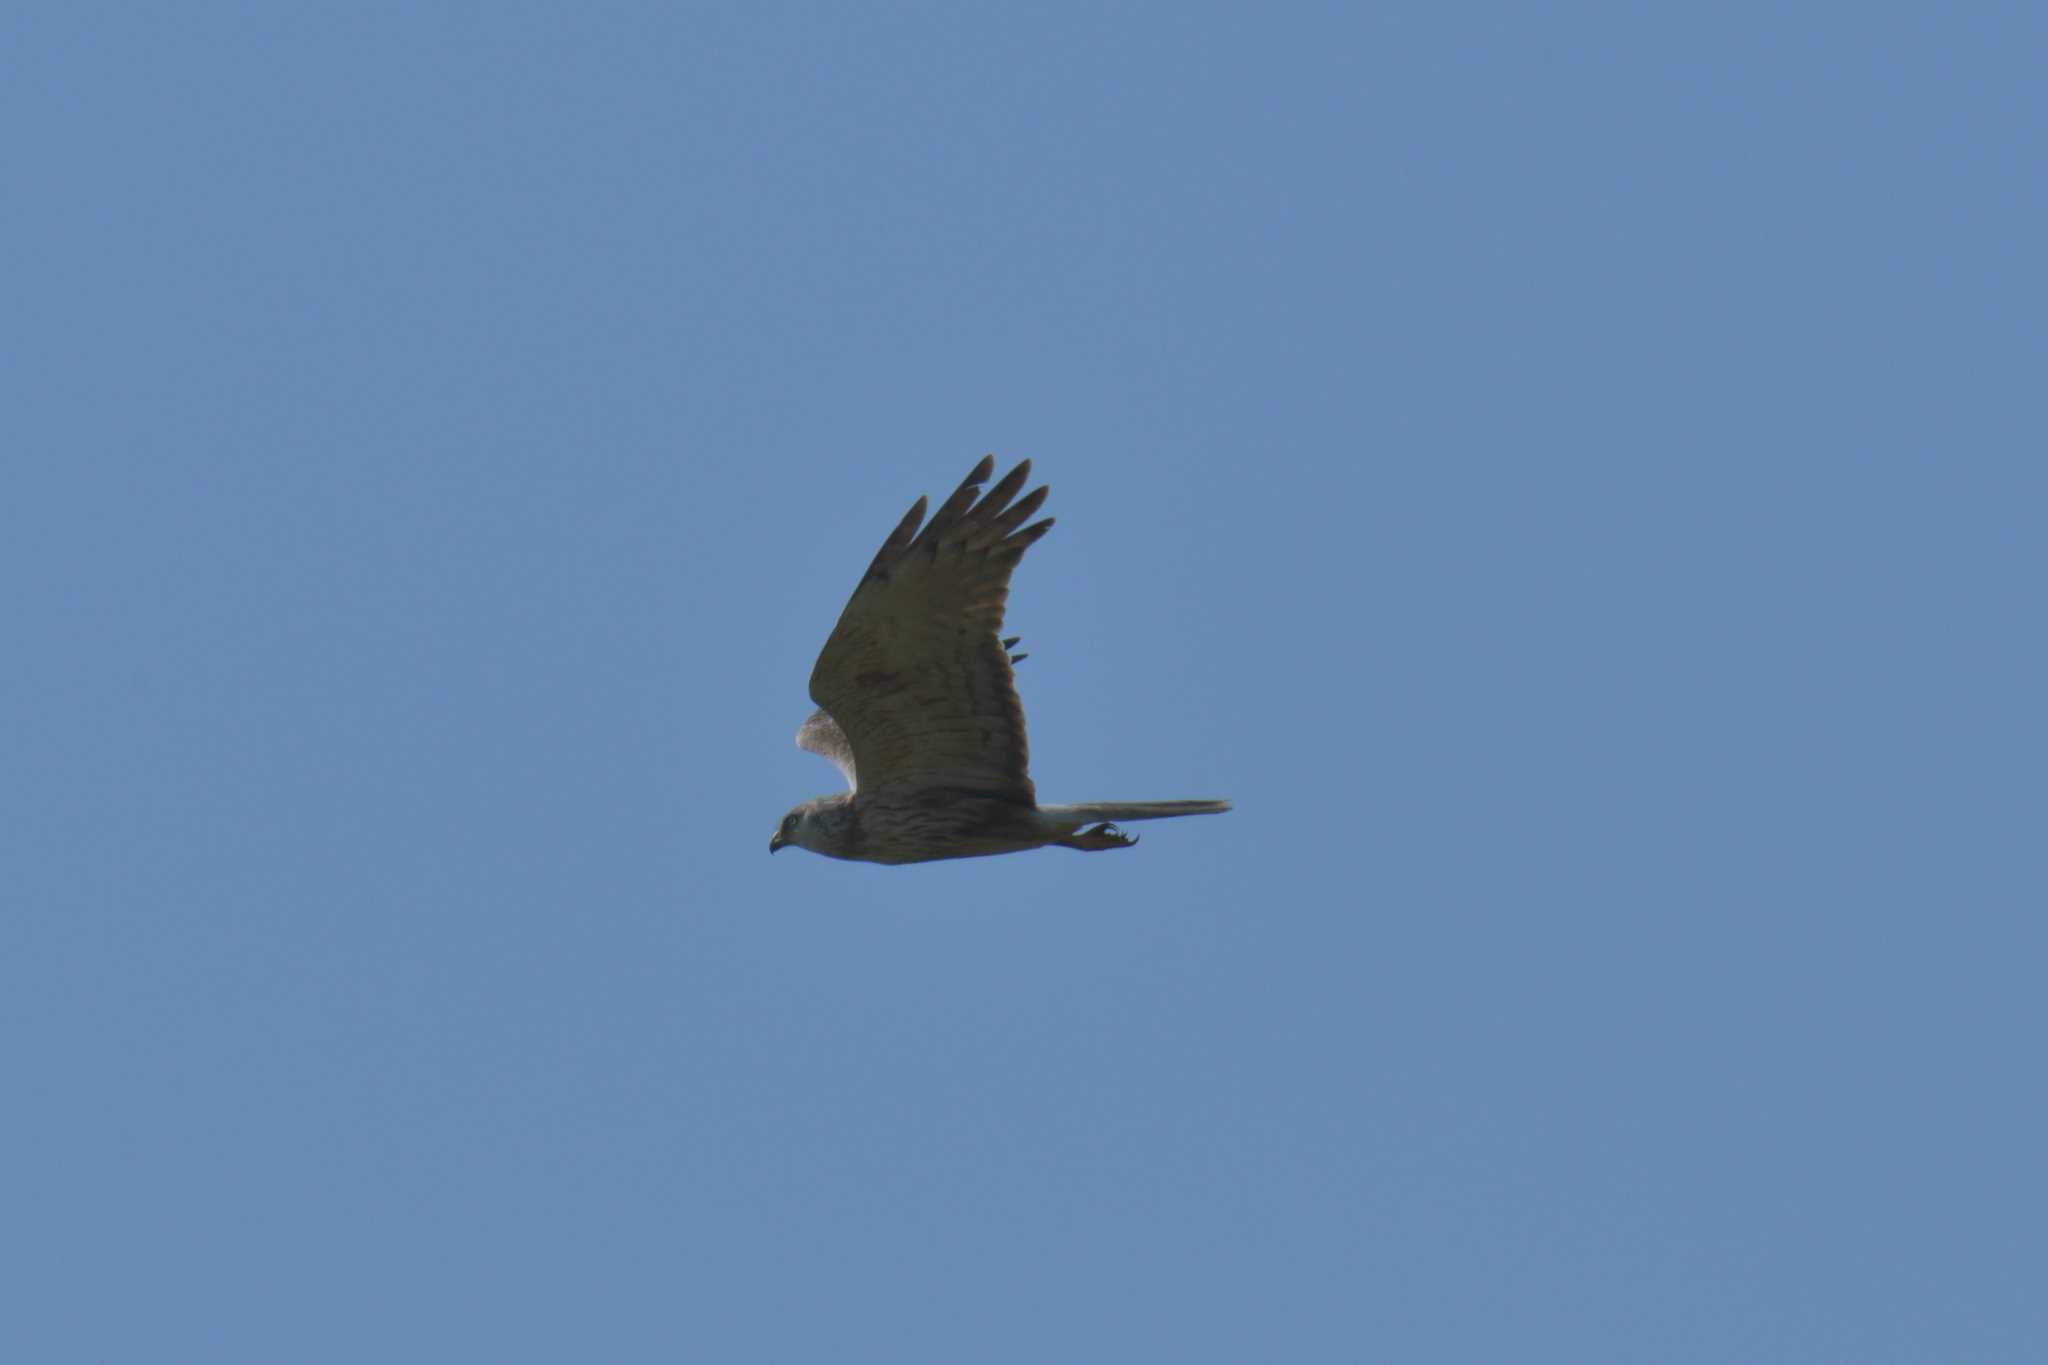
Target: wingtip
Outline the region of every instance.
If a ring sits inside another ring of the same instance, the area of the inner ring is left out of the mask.
[[[1011,543],[1027,546],[1051,530],[1056,525],[1056,517],[1046,517],[1014,533],[1009,539]]]
[[[892,546],[906,543],[915,535],[925,518],[928,506],[928,498],[920,495],[891,535],[887,544]]]

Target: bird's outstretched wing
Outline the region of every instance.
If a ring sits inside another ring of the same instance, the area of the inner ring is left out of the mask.
[[[999,637],[1011,572],[1026,549],[1053,525],[1051,518],[1023,525],[1046,499],[1045,486],[1016,498],[1029,475],[1030,461],[1022,462],[977,501],[977,493],[994,471],[994,457],[986,457],[926,524],[922,497],[884,543],[843,612],[814,667],[809,692],[843,734],[863,798],[886,798],[936,788],[964,790],[1034,805],[1024,718],[1005,645]]]

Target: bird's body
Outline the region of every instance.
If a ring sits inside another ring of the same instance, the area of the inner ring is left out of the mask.
[[[1013,502],[1029,474],[1026,460],[976,501],[995,464],[987,457],[920,531],[926,504],[921,497],[878,552],[821,653],[811,677],[810,694],[820,707],[798,732],[797,743],[839,765],[853,790],[801,803],[787,814],[771,842],[771,852],[789,843],[832,857],[894,864],[1015,852],[1054,844],[1092,852],[1136,843],[1110,822],[1226,811],[1224,800],[1039,806],[1029,776],[1025,724],[1012,673],[1014,639],[1000,639],[1010,574],[1025,550],[1052,526],[1051,518],[1023,525],[1048,495],[1044,486]]]
[[[804,821],[792,843],[840,858],[893,864],[1024,851],[1049,842],[1037,818],[1037,810],[1003,798],[932,788],[886,804],[862,802],[856,792],[814,799],[798,807]]]

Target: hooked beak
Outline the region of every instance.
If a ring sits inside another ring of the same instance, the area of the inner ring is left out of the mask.
[[[769,850],[772,854],[785,845],[786,841],[778,830],[771,838],[769,846]]]

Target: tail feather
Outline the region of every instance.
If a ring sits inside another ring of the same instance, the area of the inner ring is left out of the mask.
[[[1049,824],[1063,833],[1070,833],[1083,825],[1098,822],[1134,821],[1226,812],[1233,808],[1229,800],[1206,800],[1197,799],[1151,802],[1106,802],[1071,805],[1048,805],[1039,807],[1039,813]]]

